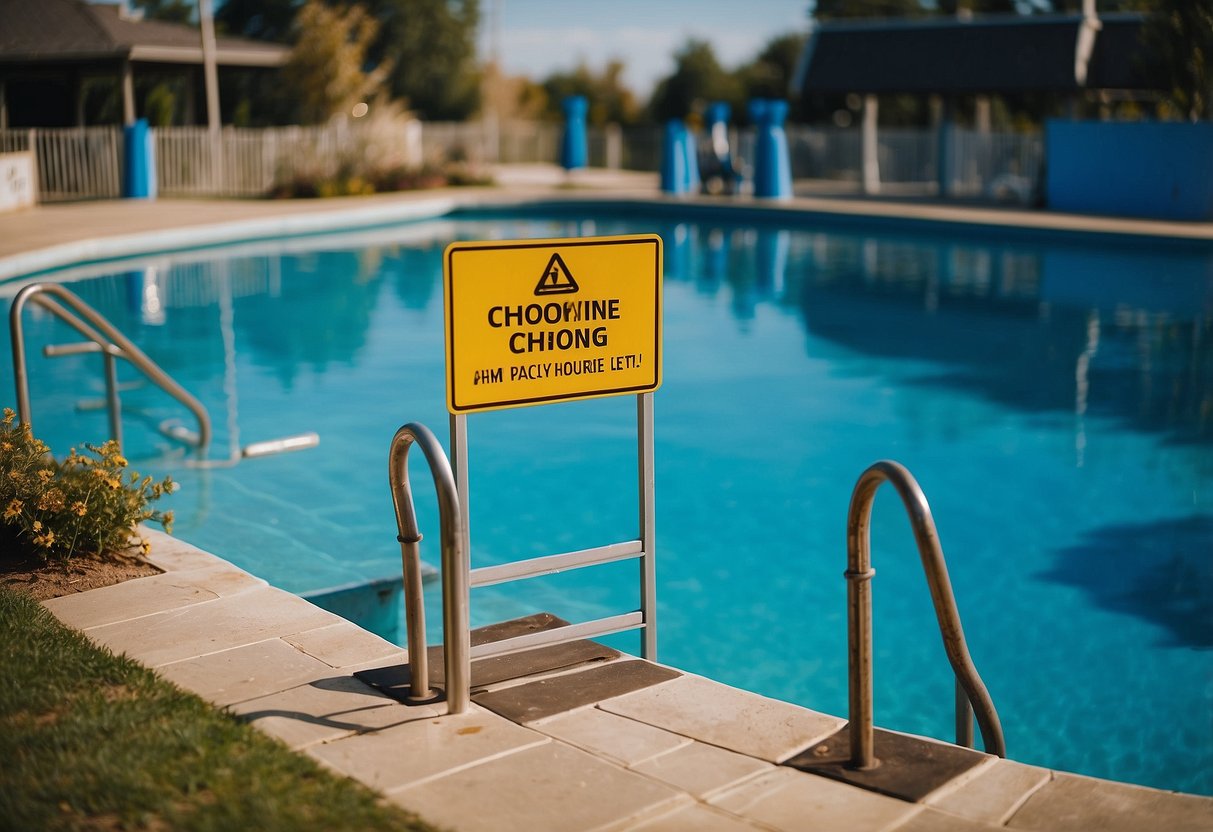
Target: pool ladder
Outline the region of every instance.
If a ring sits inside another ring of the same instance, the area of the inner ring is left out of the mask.
[[[652,393],[637,395],[639,501],[637,538],[603,546],[471,569],[466,520],[466,467],[460,467],[460,450],[466,461],[465,416],[452,416],[452,443],[456,450],[455,469],[434,434],[421,423],[406,423],[395,433],[389,451],[389,476],[402,560],[411,701],[424,702],[443,696],[450,714],[463,713],[470,703],[471,661],[636,629],[641,631],[641,657],[656,660],[653,504]],[[614,615],[517,635],[472,647],[469,638],[469,589],[627,560],[640,561],[640,589],[637,609]],[[430,689],[420,552],[421,534],[418,527],[408,469],[409,448],[419,446],[428,463],[438,498],[440,528],[443,640],[445,684],[440,695]]]
[[[33,429],[22,315],[26,303],[32,303],[48,311],[81,334],[86,340],[80,343],[44,346],[43,353],[46,357],[59,357],[100,352],[104,362],[105,399],[110,437],[118,442],[120,450],[123,444],[120,391],[117,375],[117,359],[124,359],[136,368],[150,381],[189,410],[198,423],[196,433],[174,422],[164,422],[159,427],[160,433],[204,453],[212,438],[211,420],[204,406],[103,316],[73,292],[56,283],[39,283],[26,286],[17,293],[9,310],[10,331],[18,414],[19,421]],[[228,460],[197,460],[193,464],[197,466],[232,464],[238,460],[312,447],[319,442],[316,434],[308,433],[255,443],[234,450]]]
[[[1000,721],[988,691],[978,673],[970,655],[931,510],[923,492],[910,472],[897,462],[885,460],[874,463],[860,475],[852,494],[847,521],[847,572],[849,680],[849,736],[852,768],[866,770],[878,765],[874,750],[872,660],[872,606],[871,581],[875,574],[870,556],[870,523],[875,493],[886,480],[893,484],[907,511],[928,584],[947,657],[955,675],[956,744],[973,747],[973,717],[977,719],[986,753],[1006,757],[1005,741]]]

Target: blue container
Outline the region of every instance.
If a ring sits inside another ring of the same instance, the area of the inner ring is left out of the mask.
[[[157,192],[154,147],[147,119],[140,119],[124,127],[124,161],[122,194],[125,198],[155,199]]]
[[[561,164],[567,170],[586,168],[588,159],[586,118],[588,111],[588,100],[583,96],[568,96],[561,102],[566,121],[561,150]]]
[[[689,175],[687,169],[687,156],[684,137],[687,131],[681,120],[672,119],[667,121],[663,135],[662,155],[660,173],[661,191],[670,194],[686,194],[689,187]]]
[[[750,102],[750,113],[757,126],[754,169],[754,193],[757,197],[787,199],[792,196],[792,187],[789,156],[786,135],[783,125],[788,112],[787,101],[757,99]]]

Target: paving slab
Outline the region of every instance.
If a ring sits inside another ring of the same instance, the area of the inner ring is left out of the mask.
[[[398,646],[348,621],[343,620],[329,625],[286,636],[284,640],[295,647],[335,668],[347,668],[406,656]]]
[[[437,825],[468,832],[578,832],[628,828],[628,824],[690,800],[682,793],[560,742],[552,742],[510,754],[413,787],[389,792],[388,798]]]
[[[687,792],[698,799],[704,799],[711,794],[773,769],[772,764],[752,757],[695,741],[658,757],[633,765],[634,770]]]
[[[233,569],[239,569],[235,565],[213,554],[152,527],[141,525],[138,532],[151,543],[151,549],[146,559],[154,565],[166,571],[170,571],[200,568],[223,563]]]
[[[330,676],[266,696],[244,701],[231,707],[233,712],[295,749],[400,724],[407,721],[440,716],[445,712],[444,706],[407,707],[349,676]]]
[[[691,743],[691,739],[642,723],[591,707],[582,709],[537,723],[531,726],[546,734],[625,766],[635,765]]]
[[[333,668],[280,639],[272,638],[259,642],[165,664],[156,668],[159,674],[183,688],[191,691],[219,706],[225,706],[273,693],[310,681],[331,676]]]
[[[332,624],[342,619],[292,594],[269,586],[207,603],[150,615],[134,620],[91,628],[85,631],[90,637],[117,652],[125,652],[133,658],[153,668],[186,658],[203,655],[276,637],[286,636]]]
[[[636,771],[684,791],[699,799],[705,799],[712,794],[774,768],[771,763],[701,742],[691,742],[687,745],[632,766]]]
[[[809,745],[831,735],[844,724],[844,720],[710,681],[701,677],[687,675],[661,685],[600,703],[602,709],[724,748],[732,749],[769,762],[780,762]]]
[[[1213,827],[1213,799],[1164,791],[1070,774],[1054,773],[1053,778],[1032,794],[1006,824],[1009,828],[1038,830],[1045,832],[1056,830],[1097,830],[1101,832],[1139,832],[1150,829],[1171,832],[1209,832]]]
[[[216,563],[198,568],[168,572],[127,581],[107,587],[47,600],[44,605],[64,623],[81,630],[139,618],[159,612],[183,608],[267,586],[265,582],[226,564]]]
[[[709,803],[731,813],[786,832],[801,832],[805,830],[868,830],[875,832],[891,829],[923,810],[919,806],[816,775],[807,774],[785,767],[780,767],[725,791],[710,799]]]
[[[1006,830],[1000,825],[987,823],[957,816],[927,808],[910,817],[906,822],[896,826],[891,832],[992,832],[996,830]]]
[[[926,804],[951,814],[996,825],[1004,823],[1033,793],[1052,778],[1049,770],[996,758],[986,765],[974,770],[971,777],[958,778],[954,783],[927,798]]]
[[[434,717],[426,709],[432,706],[419,706],[422,718],[371,733],[352,736],[308,748],[307,753],[336,769],[377,789],[389,791],[418,783],[528,747],[552,742],[548,737],[476,707],[462,714]]]
[[[628,832],[752,832],[769,828],[701,804],[694,804],[651,820],[643,821],[637,825],[627,827]]]

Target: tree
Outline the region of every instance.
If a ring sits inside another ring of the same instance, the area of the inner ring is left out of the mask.
[[[283,80],[295,98],[299,117],[305,123],[323,122],[340,113],[348,113],[354,104],[368,98],[382,82],[387,68],[383,65],[369,73],[364,70],[367,52],[378,31],[378,25],[362,5],[343,8],[326,6],[321,0],[309,0],[298,13],[295,23],[297,38],[289,59],[282,71]]]
[[[373,61],[390,61],[392,68],[388,80],[391,96],[406,100],[411,109],[424,118],[435,120],[463,120],[474,114],[480,105],[480,72],[477,64],[475,42],[479,16],[479,0],[368,0],[368,7],[381,26],[379,35],[369,53]]]
[[[911,17],[925,15],[926,11],[919,0],[815,0],[810,9],[811,16],[820,21],[840,19],[883,17]]]
[[[547,116],[555,119],[562,118],[561,101],[571,95],[583,95],[589,102],[588,123],[600,127],[609,123],[626,124],[635,123],[639,116],[639,108],[634,95],[623,82],[624,62],[611,59],[600,73],[595,73],[583,63],[572,72],[557,72],[547,77],[542,84],[547,100]]]
[[[711,101],[726,101],[736,112],[742,103],[742,87],[737,78],[721,66],[710,43],[691,38],[675,55],[676,67],[674,73],[659,82],[650,100],[649,109],[651,116],[659,122],[684,117],[693,112],[699,112]]]
[[[789,34],[775,37],[768,42],[752,62],[741,67],[737,73],[746,98],[784,98],[788,96],[793,77],[807,36],[800,34]]]
[[[133,5],[142,12],[146,19],[156,20],[181,24],[189,24],[193,18],[194,5],[186,0],[134,0]]]
[[[234,35],[281,43],[290,43],[293,22],[301,5],[300,0],[225,0],[214,13],[217,30]],[[161,3],[165,0],[154,0]]]
[[[1149,60],[1168,87],[1166,103],[1182,117],[1194,121],[1213,117],[1213,0],[1156,0],[1154,11],[1147,19],[1142,36],[1143,44],[1151,56]]]

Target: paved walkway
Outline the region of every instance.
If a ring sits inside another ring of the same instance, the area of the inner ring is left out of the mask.
[[[613,171],[584,171],[572,177],[549,165],[504,167],[497,176],[500,187],[452,189],[313,200],[119,200],[46,205],[0,215],[0,280],[69,264],[193,246],[367,226],[442,214],[460,205],[503,204],[534,199],[661,199],[656,174]],[[953,223],[975,226],[1156,236],[1213,241],[1213,223],[1188,223],[1087,216],[1021,209],[942,203],[927,199],[865,198],[852,195],[816,195],[811,185],[803,185],[796,198],[782,202],[736,198],[683,200],[665,196],[671,202],[687,205],[747,205],[787,214],[790,222],[803,222],[806,214]]]
[[[1213,800],[1075,776],[963,750],[959,774],[954,764],[919,800],[902,799],[786,766],[800,752],[824,756],[844,720],[623,656],[609,663],[594,662],[528,679],[487,685],[465,714],[445,717],[442,703],[407,707],[354,677],[355,671],[405,662],[403,649],[184,542],[148,529],[153,545],[151,560],[165,573],[44,602],[57,617],[117,652],[124,652],[168,679],[241,717],[337,772],[353,777],[430,821],[461,832],[577,832],[581,830],[692,830],[702,832],[756,830],[882,830],[964,832],[1002,828],[1025,830],[1208,830],[1213,827]],[[643,666],[665,678],[622,695],[502,716],[501,700],[531,701],[533,687],[576,687],[577,680]],[[947,744],[921,740],[926,751],[959,752]]]
[[[627,657],[484,686],[468,713],[445,717],[442,705],[404,706],[354,677],[356,671],[404,662],[404,650],[173,537],[148,531],[154,541],[152,560],[166,573],[46,602],[59,619],[220,706],[225,706],[291,746],[433,821],[456,830],[555,830],[941,830],[1199,830],[1213,830],[1213,799],[1180,795],[1031,767],[927,740],[915,740],[922,753],[952,760],[949,764],[921,764],[934,778],[922,794],[895,796],[800,770],[788,763],[835,756],[843,720]],[[445,213],[456,205],[564,198],[657,198],[655,176],[588,173],[570,180],[549,167],[504,170],[499,178],[507,187],[312,201],[128,201],[47,206],[0,216],[0,280],[60,265],[205,244],[349,228]],[[1157,223],[904,201],[800,196],[768,210],[1021,227],[1213,239],[1213,224]],[[649,682],[628,692],[585,698],[591,678],[648,675]],[[547,709],[526,707],[545,690],[582,691]]]

